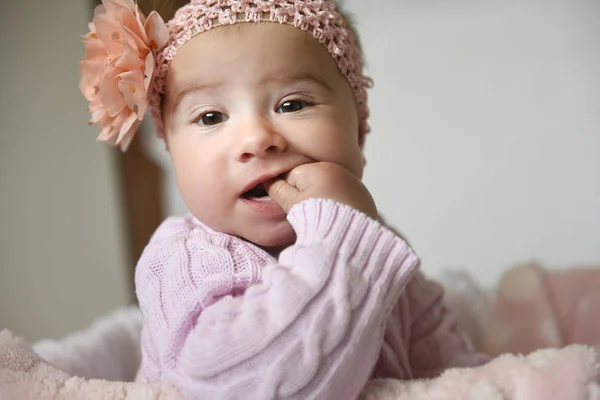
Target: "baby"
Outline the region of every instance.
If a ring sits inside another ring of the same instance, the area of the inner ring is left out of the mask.
[[[380,221],[374,200],[361,181],[364,167],[363,144],[368,130],[366,92],[371,80],[363,74],[363,59],[355,31],[331,0],[195,0],[179,9],[168,25],[154,12],[145,18],[132,0],[106,0],[96,11],[86,39],[86,56],[81,65],[81,89],[90,102],[92,121],[103,129],[99,139],[126,149],[148,108],[171,157],[181,194],[192,216],[168,219],[155,231],[136,268],[136,290],[144,320],[139,381],[174,383],[192,399],[356,399],[369,378],[417,379],[435,376],[448,367],[481,365],[487,358],[475,353],[442,303],[442,289],[419,273],[419,260],[407,242]]]

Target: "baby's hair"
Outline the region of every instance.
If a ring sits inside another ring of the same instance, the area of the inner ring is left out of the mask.
[[[177,10],[190,2],[189,0],[138,0],[138,5],[144,14],[144,15],[148,15],[152,11],[157,11],[158,13],[163,19],[166,22],[173,18]]]
[[[190,2],[189,0],[138,0],[138,4],[143,13],[147,15],[153,10],[157,11],[162,18],[166,22],[173,18],[177,10]],[[340,1],[341,0],[332,0],[336,3],[338,11],[344,18],[355,35],[359,49],[362,54],[362,48],[360,39],[355,25],[353,16],[346,11]]]

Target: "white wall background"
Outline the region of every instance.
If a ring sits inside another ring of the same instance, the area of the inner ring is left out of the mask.
[[[580,263],[600,263],[600,22],[600,0],[479,0],[431,1],[378,0],[376,4],[358,0],[349,1],[347,6],[357,13],[371,72],[378,84],[372,93],[373,132],[368,142],[367,155],[371,162],[365,179],[384,213],[410,237],[423,259],[425,270],[435,274],[448,267],[464,267],[474,272],[482,281],[491,282],[510,264],[535,257],[551,267],[564,267]]]
[[[492,284],[506,267],[535,258],[552,267],[564,268],[577,264],[600,263],[600,22],[600,0],[346,0],[346,7],[355,14],[376,88],[371,91],[372,133],[367,142],[368,167],[365,179],[385,217],[408,236],[422,258],[425,270],[433,276],[448,268],[467,268],[484,284]],[[185,211],[171,174],[164,198],[171,214]],[[151,153],[168,166],[168,159],[159,142],[150,141]]]
[[[112,152],[94,141],[97,130],[87,126],[87,105],[78,89],[78,63],[83,54],[80,36],[86,32],[91,15],[91,2],[80,0],[59,0],[45,1],[20,0],[3,2],[0,14],[0,298],[0,329],[8,328],[32,341],[46,336],[57,337],[85,326],[93,319],[129,301],[126,274],[124,237],[118,204],[117,179]]]

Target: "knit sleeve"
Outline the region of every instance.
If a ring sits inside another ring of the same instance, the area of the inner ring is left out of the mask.
[[[444,306],[443,301],[444,290],[440,285],[428,279],[419,272],[415,276],[407,287],[406,292],[412,318],[410,346],[410,363],[414,377],[419,379],[436,377],[448,368],[479,366],[489,361],[489,356],[476,352],[469,339],[459,328],[454,314]]]
[[[162,240],[150,245],[140,261],[136,275],[138,296],[145,320],[143,355],[155,379],[175,384],[192,398],[245,399],[322,399],[355,399],[370,376],[382,345],[386,317],[402,292],[412,272],[418,265],[418,259],[406,243],[378,222],[351,208],[329,200],[311,199],[294,206],[288,217],[297,234],[297,242],[280,255],[278,262],[264,267],[261,283],[250,286],[242,296],[227,295],[216,289],[233,286],[226,271],[215,275],[206,267],[230,256],[210,243],[191,243],[184,237],[176,241]],[[196,253],[204,262],[193,261],[181,244],[200,247]],[[177,288],[180,304],[172,304],[164,287]],[[185,314],[185,318],[172,318],[176,313]]]

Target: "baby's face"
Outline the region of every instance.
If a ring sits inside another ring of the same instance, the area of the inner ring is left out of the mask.
[[[281,246],[293,243],[295,235],[283,212],[262,190],[260,183],[287,172],[300,165],[320,161],[338,163],[362,179],[364,162],[358,142],[358,117],[352,90],[326,49],[310,35],[294,27],[272,23],[262,23],[215,29],[198,35],[180,49],[169,67],[164,104],[164,117],[168,146],[176,172],[179,189],[188,208],[194,216],[215,230],[241,237],[265,248]]]

